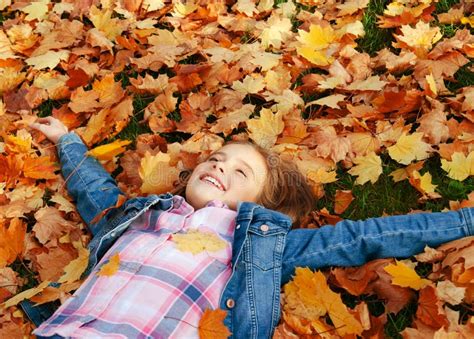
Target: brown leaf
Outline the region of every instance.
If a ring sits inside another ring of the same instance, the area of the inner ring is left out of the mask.
[[[418,306],[416,314],[421,321],[427,325],[436,329],[440,328],[448,325],[448,321],[446,317],[445,313],[442,307],[442,303],[437,297],[435,288],[432,286],[427,286],[420,291],[420,296],[418,302]]]

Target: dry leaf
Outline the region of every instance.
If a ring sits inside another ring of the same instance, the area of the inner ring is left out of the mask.
[[[118,271],[120,264],[120,260],[119,253],[115,253],[114,255],[110,256],[108,262],[102,266],[98,272],[96,274],[99,276],[104,276],[108,277],[112,276]]]

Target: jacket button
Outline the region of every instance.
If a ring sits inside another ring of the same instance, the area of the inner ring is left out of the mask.
[[[260,230],[263,232],[267,232],[269,230],[269,226],[265,224],[264,224],[260,226]]]
[[[236,229],[240,229],[240,224],[237,224],[236,227]]]
[[[235,306],[235,302],[232,298],[228,298],[230,299],[227,299],[226,304],[226,306],[230,309],[231,309]]]

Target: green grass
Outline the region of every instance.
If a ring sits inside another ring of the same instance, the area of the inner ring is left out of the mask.
[[[392,29],[382,29],[377,27],[377,15],[382,15],[388,1],[386,0],[374,0],[369,3],[362,20],[365,32],[365,36],[357,40],[358,46],[356,49],[361,52],[365,52],[372,56],[376,55],[376,52],[386,47],[390,47],[391,43],[393,40]]]
[[[449,11],[450,8],[454,5],[459,3],[461,1],[457,0],[438,0],[440,1],[436,3],[436,7],[435,12],[437,14]]]

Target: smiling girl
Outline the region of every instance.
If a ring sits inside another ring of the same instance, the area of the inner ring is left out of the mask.
[[[40,119],[30,126],[42,132],[56,144],[63,174],[67,179],[68,190],[76,202],[78,210],[94,236],[89,245],[91,255],[85,281],[75,293],[51,315],[52,305],[32,307],[28,301],[23,304],[24,310],[38,327],[34,332],[37,336],[88,337],[164,338],[198,337],[197,327],[204,310],[221,308],[228,312],[224,322],[235,338],[270,338],[280,317],[280,287],[290,279],[295,267],[307,266],[313,269],[331,265],[348,266],[360,265],[371,259],[387,257],[406,257],[422,251],[426,244],[433,247],[445,242],[473,234],[473,209],[462,209],[456,212],[418,214],[369,219],[364,221],[343,221],[334,226],[324,226],[318,229],[290,229],[292,225],[314,208],[314,200],[309,187],[294,164],[284,161],[275,154],[248,142],[229,142],[197,166],[177,192],[130,199],[120,207],[111,209],[97,224],[90,223],[96,214],[116,204],[120,191],[113,179],[95,159],[88,157],[83,161],[87,149],[76,133],[70,132],[59,120],[50,117]],[[118,270],[113,276],[100,275],[101,268],[118,255],[120,259]],[[202,245],[202,239],[211,240]]]

